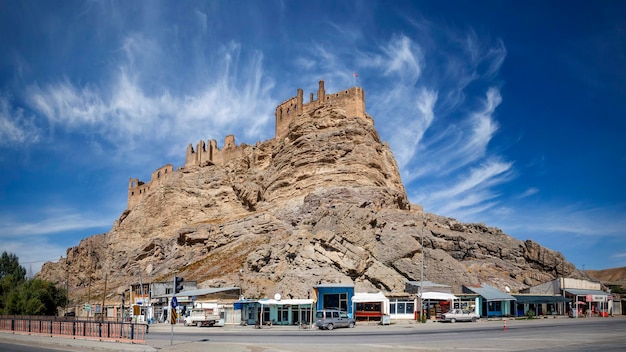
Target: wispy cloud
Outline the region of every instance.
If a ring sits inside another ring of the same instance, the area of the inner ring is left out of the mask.
[[[33,245],[32,241],[25,241],[22,239],[16,238],[10,239],[2,238],[2,250],[18,255],[20,265],[21,265],[27,270],[27,275],[34,274],[40,271],[43,264],[48,261],[55,262],[57,261],[66,254],[67,248],[59,245],[57,243],[48,241],[45,237],[36,239],[37,245]]]
[[[225,44],[217,53],[220,64],[214,70],[217,74],[192,84],[183,92],[171,92],[167,86],[156,87],[144,85],[142,77],[150,76],[150,72],[142,71],[137,61],[138,48],[153,47],[155,43],[141,44],[141,37],[136,36],[125,41],[124,48],[127,59],[125,63],[118,67],[110,85],[80,87],[66,78],[58,82],[42,85],[36,84],[27,89],[28,100],[34,110],[46,118],[53,127],[70,131],[80,131],[87,127],[101,138],[118,146],[119,151],[132,151],[143,145],[167,140],[167,144],[175,146],[177,155],[189,143],[202,139],[212,138],[221,139],[227,134],[243,131],[246,138],[258,138],[271,120],[275,102],[269,95],[274,82],[263,74],[263,55],[255,52],[242,63],[240,45],[232,42]],[[205,135],[211,131],[214,135]]]
[[[394,38],[382,49],[385,55],[385,75],[391,75],[404,81],[411,83],[416,82],[420,77],[422,69],[422,52],[419,45],[406,36],[402,35]]]
[[[0,238],[10,238],[18,236],[30,236],[51,235],[70,231],[85,230],[104,227],[110,227],[112,224],[112,214],[100,215],[89,214],[76,209],[41,209],[38,213],[40,218],[32,221],[25,219],[17,220],[6,216],[1,219],[0,224]]]
[[[516,197],[519,199],[521,199],[532,196],[533,195],[539,193],[539,189],[535,187],[531,187]]]
[[[15,108],[11,106],[9,97],[0,95],[0,146],[4,146],[9,147],[19,145],[34,143],[38,142],[39,138],[39,132],[34,123],[34,117],[30,116],[26,116],[22,108]]]

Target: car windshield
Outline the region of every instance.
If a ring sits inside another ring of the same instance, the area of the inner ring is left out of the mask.
[[[318,311],[316,314],[316,318],[320,319],[324,317],[324,313],[322,311]]]

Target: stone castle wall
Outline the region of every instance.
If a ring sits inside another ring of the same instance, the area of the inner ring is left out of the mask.
[[[372,119],[365,112],[365,91],[359,87],[353,87],[346,90],[330,94],[325,93],[324,81],[320,81],[317,93],[317,100],[314,100],[314,94],[310,93],[308,104],[303,102],[303,89],[297,89],[297,95],[283,102],[277,106],[275,113],[275,139],[283,138],[288,134],[290,124],[296,117],[305,113],[309,113],[322,106],[329,106],[345,110],[346,115]],[[222,165],[243,155],[243,149],[246,145],[236,146],[234,135],[227,135],[224,140],[224,145],[222,149],[218,149],[216,140],[199,141],[194,148],[190,143],[187,148],[184,168],[199,167],[216,164]],[[151,188],[157,186],[174,172],[172,164],[168,164],[152,172],[151,181],[145,183],[137,178],[130,178],[128,190],[128,210],[133,207],[150,192]]]
[[[314,100],[314,96],[311,92],[309,98],[309,103],[303,103],[303,90],[298,88],[296,96],[289,99],[277,106],[275,114],[275,138],[279,139],[285,137],[289,129],[289,125],[295,117],[305,113],[309,113],[322,106],[328,106],[340,108],[345,110],[347,116],[352,117],[354,116],[366,118],[365,103],[365,93],[363,89],[359,87],[353,87],[349,89],[331,94],[325,94],[324,81],[320,81],[317,96],[317,100]]]
[[[128,195],[128,209],[130,209],[136,205],[152,188],[159,185],[174,172],[172,164],[167,164],[152,172],[150,181],[146,183],[136,178],[130,178],[129,182]]]

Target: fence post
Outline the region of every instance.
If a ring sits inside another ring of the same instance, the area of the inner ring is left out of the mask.
[[[11,331],[15,331],[15,319],[11,319]]]
[[[85,324],[87,324],[85,320],[83,323],[83,336],[86,336],[86,329],[87,331],[86,327],[87,325]]]
[[[134,332],[135,324],[131,323],[131,327],[130,338],[132,340],[134,340],[134,337],[135,333]]]

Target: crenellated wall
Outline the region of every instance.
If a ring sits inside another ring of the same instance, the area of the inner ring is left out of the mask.
[[[303,90],[298,88],[296,96],[289,99],[278,105],[275,112],[275,139],[284,138],[289,130],[289,125],[295,117],[304,113],[308,113],[322,106],[327,106],[340,108],[345,110],[347,116],[353,117],[354,116],[365,118],[367,115],[365,109],[365,93],[363,89],[359,87],[353,87],[346,90],[330,94],[325,93],[324,81],[320,80],[317,93],[317,100],[314,100],[314,95],[310,92],[309,103],[303,103]]]
[[[169,177],[173,172],[173,164],[167,164],[152,172],[150,181],[146,183],[136,178],[130,178],[129,182],[128,195],[128,210],[135,206],[138,202],[146,196],[152,188],[157,186],[162,183],[162,181]]]
[[[212,164],[223,164],[242,155],[242,146],[236,146],[234,135],[227,135],[224,140],[224,145],[223,149],[218,149],[216,140],[210,140],[206,142],[202,141],[198,142],[195,149],[189,144],[186,152],[185,167],[200,167]]]
[[[365,91],[359,87],[354,87],[331,94],[326,94],[323,79],[318,84],[317,100],[314,100],[314,94],[310,93],[308,104],[303,102],[303,90],[299,88],[296,96],[286,100],[277,106],[275,113],[275,139],[283,138],[288,134],[290,124],[296,117],[305,113],[309,113],[322,106],[326,106],[338,108],[345,110],[346,115],[351,117],[355,116],[371,119],[365,112]],[[192,143],[187,146],[184,168],[201,167],[215,164],[222,165],[243,155],[243,150],[247,145],[236,146],[235,141],[235,136],[231,134],[224,138],[224,145],[222,149],[218,149],[216,140],[199,141],[194,149]],[[167,164],[153,172],[150,182],[145,183],[135,178],[130,178],[128,192],[128,209],[134,207],[153,188],[174,172],[172,164]]]

